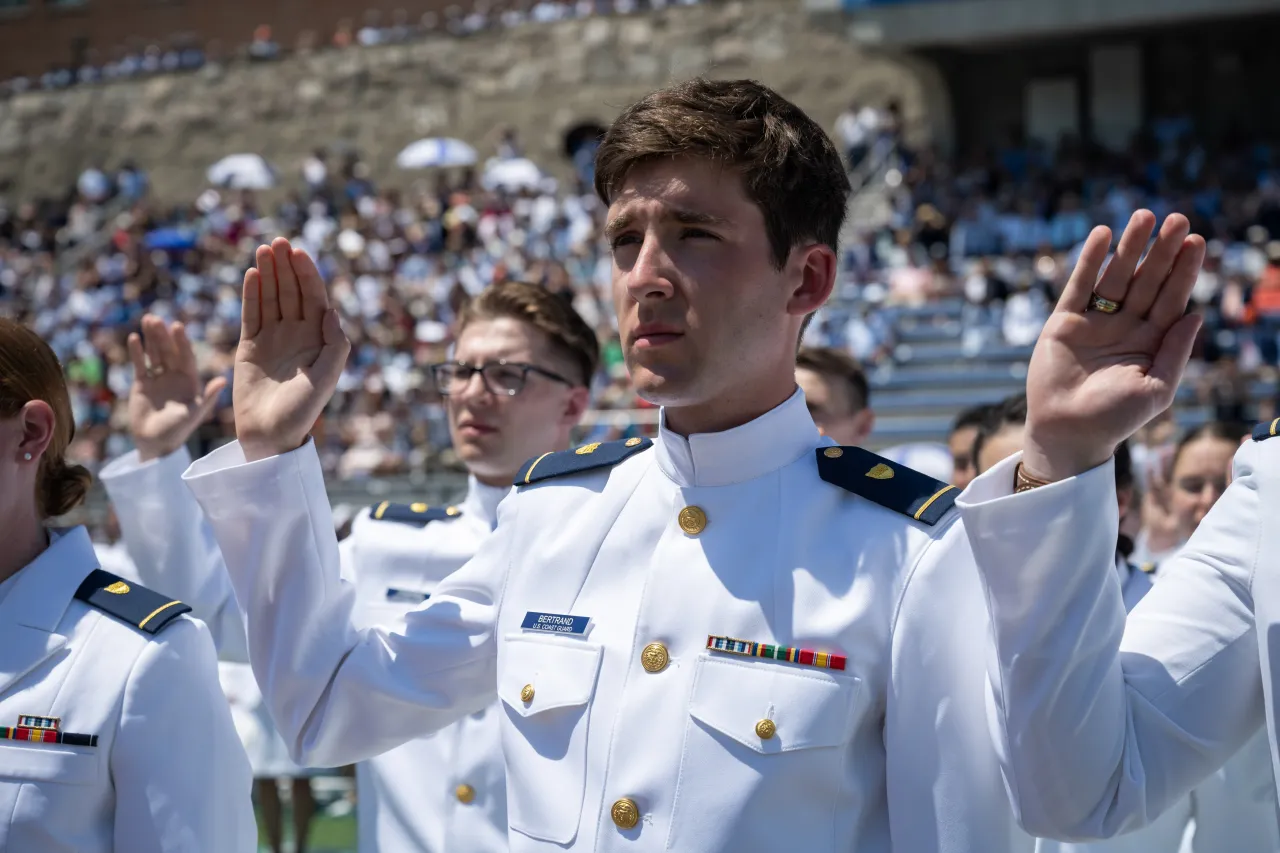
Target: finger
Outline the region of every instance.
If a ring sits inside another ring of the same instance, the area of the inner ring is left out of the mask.
[[[1123,302],[1126,297],[1134,272],[1154,229],[1155,217],[1149,210],[1142,209],[1135,212],[1132,216],[1120,239],[1117,249],[1098,282],[1095,291],[1099,296],[1117,302]]]
[[[1163,401],[1162,409],[1170,405],[1191,355],[1203,318],[1198,314],[1190,314],[1175,323],[1165,336],[1153,361],[1149,376],[1162,384],[1167,396]]]
[[[160,357],[159,365],[167,371],[177,370],[179,362],[179,356],[168,325],[161,319],[155,325],[156,349]]]
[[[203,423],[211,417],[217,407],[219,399],[228,384],[225,377],[219,376],[210,380],[206,385],[197,410],[197,423]]]
[[[127,338],[127,351],[134,370],[135,381],[139,381],[147,377],[147,365],[141,337],[138,333],[130,333]]]
[[[271,247],[267,245],[260,245],[256,251],[256,265],[260,273],[261,291],[261,323],[263,327],[269,327],[280,321],[279,288],[277,272]]]
[[[323,316],[322,327],[324,345],[310,370],[314,384],[331,395],[336,386],[346,365],[350,349],[350,344],[343,331],[336,309],[331,309]]]
[[[1135,316],[1144,316],[1151,307],[1182,248],[1184,241],[1190,232],[1190,224],[1186,217],[1180,214],[1171,214],[1166,219],[1154,243],[1136,272],[1125,300],[1125,309],[1133,312]]]
[[[261,328],[261,275],[257,269],[251,268],[245,272],[242,291],[242,317],[241,340],[250,340],[257,336]]]
[[[1112,237],[1110,229],[1104,226],[1098,226],[1091,231],[1082,248],[1075,267],[1054,310],[1075,313],[1082,313],[1087,310],[1102,265],[1106,258]]]
[[[291,261],[292,247],[286,238],[276,238],[271,245],[274,265],[277,273],[281,318],[289,322],[302,319],[301,297],[298,290],[298,280]]]
[[[1159,290],[1155,300],[1147,314],[1147,320],[1161,330],[1171,326],[1185,314],[1192,290],[1198,278],[1205,255],[1205,240],[1198,235],[1191,235],[1184,239],[1179,253],[1167,278]]]
[[[291,262],[299,283],[302,305],[302,315],[304,319],[319,321],[329,307],[328,293],[321,275],[314,262],[304,250],[295,248],[291,255]]]
[[[163,365],[163,359],[160,347],[160,336],[165,324],[161,319],[149,314],[144,316],[141,323],[142,329],[143,343],[149,368],[153,370]]]
[[[184,324],[180,322],[174,322],[170,329],[171,337],[175,351],[175,357],[174,368],[194,378],[198,372],[194,348],[186,333]]]

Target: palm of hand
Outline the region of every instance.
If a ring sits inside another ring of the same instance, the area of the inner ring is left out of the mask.
[[[242,339],[236,353],[233,392],[238,431],[250,434],[270,434],[282,429],[309,429],[310,424],[294,423],[305,410],[305,401],[316,394],[316,385],[310,372],[325,343],[318,323],[299,321],[282,321],[264,329],[253,339]]]
[[[130,395],[128,408],[135,441],[162,441],[176,432],[184,430],[191,418],[197,415],[200,389],[196,377],[174,369],[159,376],[140,377],[136,380]]]
[[[1029,411],[1035,411],[1038,422],[1052,425],[1051,432],[1042,429],[1042,434],[1066,436],[1087,432],[1122,435],[1130,435],[1162,410],[1172,390],[1164,379],[1151,374],[1155,356],[1164,340],[1163,330],[1143,321],[1122,322],[1099,313],[1079,314],[1056,311],[1046,323],[1029,365],[1027,389]]]

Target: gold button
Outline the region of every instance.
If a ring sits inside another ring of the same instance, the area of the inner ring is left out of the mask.
[[[829,447],[824,450],[824,455],[829,458],[840,458],[843,454],[843,450],[838,447]]]
[[[455,795],[459,802],[466,804],[473,802],[475,795],[475,789],[471,786],[465,783],[457,786],[455,790]]]
[[[534,699],[535,693],[533,686],[531,684],[527,684],[521,689],[520,696],[521,700],[525,703],[530,703]]]
[[[621,798],[614,803],[611,809],[611,816],[616,825],[622,829],[632,829],[638,824],[639,816],[637,804],[631,798]]]
[[[625,447],[635,447],[642,443],[642,439],[638,437],[632,437],[625,442]]]
[[[771,719],[763,719],[758,721],[755,727],[755,731],[758,737],[763,740],[769,740],[776,734],[776,725]]]
[[[648,673],[658,673],[665,669],[669,661],[669,654],[665,645],[659,642],[648,644],[642,651],[642,666]]]
[[[681,529],[688,535],[698,535],[704,530],[707,524],[707,517],[704,511],[699,507],[690,505],[684,508],[679,512],[678,523]]]

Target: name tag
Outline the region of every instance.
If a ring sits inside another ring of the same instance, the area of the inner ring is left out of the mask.
[[[558,634],[585,635],[589,627],[590,617],[547,613],[527,612],[521,627],[526,630]]]
[[[386,601],[405,603],[419,604],[429,599],[430,595],[422,592],[392,588],[388,588],[386,592]]]

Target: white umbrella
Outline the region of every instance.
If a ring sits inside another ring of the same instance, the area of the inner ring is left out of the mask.
[[[467,166],[474,164],[477,160],[477,155],[474,149],[463,141],[452,138],[425,138],[412,143],[405,148],[397,155],[396,162],[401,169],[445,168]]]
[[[525,189],[538,190],[544,176],[536,164],[526,158],[492,159],[487,165],[481,181],[484,187],[491,190],[498,189],[513,192]]]
[[[277,178],[276,170],[262,157],[256,154],[233,154],[222,159],[209,168],[207,175],[209,183],[220,188],[261,190],[275,186]]]

